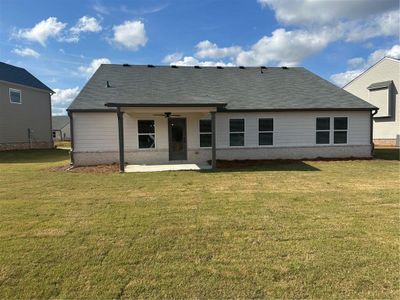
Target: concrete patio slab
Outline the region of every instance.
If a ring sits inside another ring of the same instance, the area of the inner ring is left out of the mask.
[[[125,168],[125,172],[129,173],[132,172],[150,172],[171,171],[194,170],[209,170],[213,168],[209,165],[187,164],[165,164],[163,165],[127,165]]]

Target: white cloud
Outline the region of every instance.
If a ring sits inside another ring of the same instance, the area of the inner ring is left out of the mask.
[[[312,55],[317,53],[326,47],[332,40],[334,35],[325,29],[319,32],[310,32],[302,30],[285,31],[287,30],[281,28],[272,32],[272,36],[265,36],[252,46],[250,50],[239,53],[236,59],[236,63],[239,65],[257,65],[272,64],[291,66],[297,65],[304,59]]]
[[[81,66],[78,68],[80,72],[84,73],[85,75],[89,77],[94,74],[95,71],[99,68],[101,64],[109,64],[112,62],[107,58],[98,58],[100,59],[95,59],[87,66]]]
[[[364,71],[360,69],[356,69],[358,70],[349,70],[342,73],[333,74],[330,78],[334,83],[340,87],[342,87],[353,79],[359,75]]]
[[[337,21],[360,19],[392,10],[395,10],[399,8],[398,0],[351,0],[347,1],[329,0],[257,0],[264,7],[268,6],[275,11],[276,18],[281,22],[287,24],[305,25],[314,24],[324,24]]]
[[[144,23],[140,21],[125,21],[123,24],[114,26],[113,28],[114,34],[113,41],[117,44],[134,51],[138,50],[140,47],[144,47],[146,44],[148,39],[147,38]]]
[[[226,63],[222,61],[200,61],[194,57],[190,56],[186,56],[181,59],[177,61],[171,61],[170,63],[171,65],[184,66],[196,66],[194,65],[203,66],[234,66],[234,64],[232,63]]]
[[[79,93],[79,87],[74,87],[76,88],[59,89],[57,88],[53,89],[55,93],[52,97],[52,114],[55,115],[62,115],[66,114],[66,109],[74,99]]]
[[[98,20],[97,19],[93,17],[84,16],[79,19],[75,25],[69,29],[70,33],[65,35],[65,36],[59,38],[59,40],[64,42],[75,43],[79,41],[81,33],[88,32],[98,32],[102,30],[102,28]]]
[[[357,57],[347,60],[347,65],[351,68],[353,69],[359,67],[359,66],[364,64],[365,62],[365,60],[361,57]]]
[[[241,47],[236,46],[220,48],[215,43],[211,43],[209,40],[205,40],[200,42],[196,45],[197,51],[195,55],[200,58],[210,58],[214,59],[218,58],[233,57],[235,56],[242,51]]]
[[[359,57],[348,60],[349,68],[353,68],[352,62],[357,62],[359,67],[360,68],[348,70],[341,73],[333,74],[330,78],[333,82],[339,86],[343,86],[349,82],[367,69],[381,59],[386,56],[400,59],[400,44],[398,44],[388,49],[379,49],[371,53],[366,60]]]
[[[176,52],[165,56],[162,61],[164,63],[171,63],[181,60],[183,57],[183,53],[180,52]]]
[[[56,17],[50,17],[47,19],[41,21],[31,28],[23,29],[18,30],[16,36],[27,40],[37,42],[44,46],[46,45],[46,41],[51,37],[58,37],[63,29],[65,28],[67,24],[58,21]]]
[[[26,47],[27,48],[16,48],[12,50],[12,52],[20,56],[27,57],[32,57],[37,58],[41,55],[39,53],[34,50],[30,48]]]
[[[98,32],[102,30],[102,28],[100,24],[97,19],[93,17],[84,16],[80,18],[76,24],[76,25],[71,28],[70,27],[70,31],[76,34],[78,34],[81,32]]]

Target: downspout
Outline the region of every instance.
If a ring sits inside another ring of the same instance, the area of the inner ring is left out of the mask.
[[[371,156],[372,158],[374,154],[374,150],[373,133],[373,117],[377,114],[379,109],[377,108],[378,109],[373,109],[371,110],[370,121],[370,136],[371,152]]]
[[[73,166],[74,166],[75,162],[74,157],[74,135],[73,118],[73,113],[70,111],[68,111],[68,115],[70,120],[70,130],[71,142],[70,159],[70,165]]]

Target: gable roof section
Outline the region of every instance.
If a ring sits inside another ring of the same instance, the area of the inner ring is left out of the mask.
[[[39,80],[25,69],[1,62],[0,63],[0,80],[9,82],[26,86],[39,89],[44,90],[50,93],[55,93],[51,89]]]
[[[385,56],[379,60],[374,64],[370,66],[365,70],[361,73],[355,77],[341,88],[345,88],[352,83],[369,71],[382,62],[382,61],[387,60],[388,60],[400,63],[400,59],[387,56]]]
[[[221,68],[211,67],[181,67],[159,66],[151,67],[140,65],[132,65],[128,66],[108,64],[100,67],[72,103],[67,110],[111,110],[104,105],[111,103],[122,106],[154,106],[203,105],[212,104],[216,106],[226,104],[225,109],[233,111],[248,110],[321,110],[374,109],[375,107],[301,67],[291,68],[283,68],[277,67],[262,69],[258,67],[248,67],[244,68],[230,67]]]
[[[70,121],[68,116],[53,116],[52,119],[52,129],[55,130],[60,130],[69,124]]]

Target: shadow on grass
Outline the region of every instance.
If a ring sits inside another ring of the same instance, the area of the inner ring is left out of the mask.
[[[247,162],[241,163],[236,163],[231,165],[217,164],[217,170],[201,170],[200,172],[208,173],[209,172],[238,172],[261,171],[319,171],[321,170],[302,161],[269,161],[271,162],[265,161],[267,162],[259,162],[256,164],[252,164]]]
[[[375,149],[374,152],[374,157],[375,159],[390,160],[395,160],[399,161],[400,159],[400,149]]]
[[[39,163],[54,162],[61,161],[69,159],[69,150],[61,149],[33,149],[29,150],[22,150],[8,151],[0,152],[0,164],[13,163]]]

